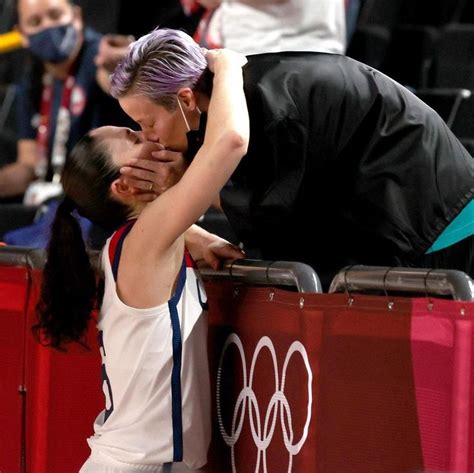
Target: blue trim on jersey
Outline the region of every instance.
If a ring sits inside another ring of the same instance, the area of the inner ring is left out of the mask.
[[[180,272],[177,287],[174,295],[168,303],[171,321],[172,329],[173,367],[171,381],[172,407],[173,443],[174,452],[173,453],[173,462],[181,462],[183,459],[183,437],[182,414],[181,372],[182,356],[182,340],[179,316],[177,308],[186,280],[186,262],[184,257],[183,262]]]
[[[123,245],[125,238],[128,234],[136,221],[134,220],[128,224],[128,225],[120,236],[117,244],[116,249],[111,267],[115,282],[117,281],[117,277],[119,264]]]
[[[110,409],[104,408],[104,424],[112,413],[114,409],[114,404],[112,390],[110,381],[107,374],[106,367],[104,359],[106,356],[105,346],[103,340],[103,332],[104,331],[100,330],[97,337],[99,346],[102,351],[103,355],[101,363],[101,372],[102,386],[104,392],[104,384],[105,383],[107,387],[110,404]],[[106,397],[105,391],[103,396]]]

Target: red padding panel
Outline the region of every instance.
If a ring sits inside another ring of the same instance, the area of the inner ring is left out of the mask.
[[[323,312],[315,311],[308,316],[294,301],[298,299],[296,294],[290,294],[293,303],[286,303],[284,298],[289,295],[279,291],[271,301],[266,289],[242,289],[236,296],[231,285],[219,284],[207,284],[206,288],[210,305],[209,334],[211,385],[213,392],[213,438],[210,453],[209,472],[313,472],[316,459],[316,430],[320,389],[320,359],[323,328]]]
[[[27,270],[23,268],[0,267],[0,426],[0,472],[5,473],[16,473],[20,472],[22,427],[23,397],[19,389],[23,384],[25,316],[29,283]]]
[[[89,448],[85,439],[93,433],[93,422],[96,416],[103,407],[103,398],[100,379],[100,358],[96,340],[96,325],[91,323],[88,340],[91,350],[87,351],[77,346],[72,348],[66,353],[60,353],[41,346],[27,332],[26,361],[26,377],[28,389],[27,422],[27,471],[37,473],[76,473],[89,454]],[[29,327],[35,321],[34,308],[38,295],[41,274],[33,273],[32,295],[29,308],[28,321]]]
[[[213,283],[206,286],[210,305],[210,361],[213,392],[213,441],[210,453],[210,471],[236,473],[262,471],[318,473],[400,473],[420,471],[448,471],[463,473],[474,471],[474,438],[473,340],[474,303],[421,299],[356,296],[351,300],[345,295],[305,295],[265,289],[239,289],[236,293],[235,286]]]

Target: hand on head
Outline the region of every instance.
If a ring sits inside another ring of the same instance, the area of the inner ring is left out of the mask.
[[[99,45],[98,52],[94,60],[97,67],[101,67],[111,73],[115,68],[126,56],[129,49],[129,45],[136,39],[130,35],[129,36],[113,34],[108,34],[103,37]]]
[[[247,62],[247,58],[243,55],[232,50],[228,49],[222,49],[204,50],[203,48],[203,53],[205,50],[205,54],[208,65],[209,70],[214,73],[216,68],[222,66],[232,66],[242,68]]]

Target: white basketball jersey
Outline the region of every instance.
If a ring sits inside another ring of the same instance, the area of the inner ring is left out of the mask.
[[[98,325],[102,364],[103,388],[106,400],[105,409],[98,416],[94,425],[95,435],[88,439],[91,450],[91,459],[98,463],[138,469],[142,471],[153,471],[160,465],[170,462],[182,462],[191,469],[196,469],[206,464],[211,432],[210,419],[210,394],[207,352],[207,327],[206,296],[201,282],[187,255],[184,260],[175,294],[169,302],[153,308],[139,309],[129,307],[120,300],[116,292],[115,281],[122,242],[131,225],[118,230],[107,242],[102,255],[102,263],[105,273],[105,292]]]

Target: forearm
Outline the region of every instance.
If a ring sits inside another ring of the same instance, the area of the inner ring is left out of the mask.
[[[16,162],[0,168],[0,198],[10,197],[23,194],[26,190],[29,184],[34,180],[35,176],[33,167],[23,163]]]
[[[247,105],[243,87],[243,78],[242,65],[232,59],[232,56],[229,60],[226,53],[221,53],[215,58],[214,69],[213,90],[209,105],[208,121],[206,128],[205,144],[210,142],[219,140],[220,137],[230,133],[240,136],[244,141],[248,141],[249,133],[249,119]]]
[[[225,260],[231,260],[240,259],[245,256],[244,252],[238,247],[230,243],[217,235],[210,233],[194,224],[185,233],[185,239],[186,245],[192,257],[196,262],[200,261],[205,263],[214,269],[219,269]]]
[[[185,241],[186,247],[191,254],[194,260],[198,260],[202,259],[204,255],[204,251],[207,246],[218,237],[208,232],[202,228],[195,224],[194,223],[185,233]]]

